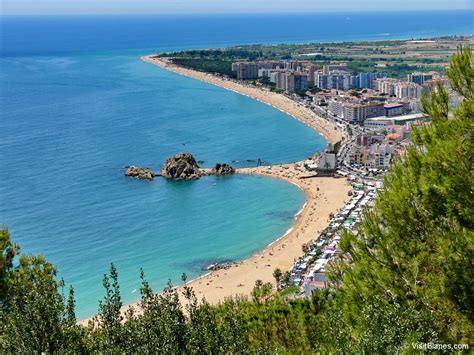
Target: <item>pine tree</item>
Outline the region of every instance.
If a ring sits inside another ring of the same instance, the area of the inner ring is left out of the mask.
[[[472,262],[474,258],[474,219],[473,198],[474,184],[472,164],[474,109],[472,56],[470,48],[461,48],[453,58],[447,74],[450,79],[452,89],[463,98],[462,104],[452,112],[449,108],[449,96],[447,90],[441,85],[423,100],[424,108],[432,123],[413,130],[413,146],[409,149],[406,159],[395,164],[386,178],[384,185],[385,191],[381,193],[372,209],[367,211],[358,235],[347,233],[341,242],[341,246],[349,260],[341,260],[331,278],[339,285],[337,306],[343,309],[344,325],[351,330],[350,339],[361,346],[361,350],[369,350],[377,341],[380,349],[389,347],[400,349],[410,343],[418,341],[431,341],[455,343],[472,341],[474,300],[474,270]],[[362,343],[371,338],[372,344]],[[426,324],[422,329],[417,324]]]

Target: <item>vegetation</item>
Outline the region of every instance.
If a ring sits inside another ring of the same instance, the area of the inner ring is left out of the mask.
[[[471,49],[462,49],[453,58],[447,74],[455,91],[465,99],[454,111],[449,112],[449,96],[441,85],[424,100],[424,106],[432,122],[413,131],[414,144],[404,160],[396,163],[386,178],[384,192],[380,194],[374,207],[366,212],[364,221],[357,235],[346,232],[341,241],[342,255],[330,272],[331,289],[317,292],[308,298],[297,298],[293,292],[272,293],[271,285],[257,282],[250,299],[237,298],[212,306],[206,302],[199,303],[192,289],[185,286],[181,296],[170,284],[160,295],[151,290],[142,270],[140,312],[128,311],[124,316],[119,312],[122,306],[117,271],[112,264],[109,274],[104,276],[105,297],[99,304],[98,316],[87,326],[77,325],[74,313],[74,294],[71,288],[67,297],[63,294],[62,281],[56,280],[56,269],[42,257],[18,255],[18,246],[11,242],[9,231],[3,228],[0,233],[0,353],[11,353],[211,353],[414,353],[413,343],[421,342],[474,344],[474,271],[473,168],[474,72]],[[285,282],[289,275],[275,269],[274,277]]]
[[[417,71],[435,71],[443,73],[451,55],[455,53],[457,46],[472,43],[470,37],[459,36],[437,38],[427,42],[416,43],[401,40],[330,43],[292,44],[267,45],[261,44],[240,46],[218,49],[208,49],[180,51],[160,54],[159,56],[170,58],[177,64],[184,67],[211,73],[217,73],[232,77],[236,74],[231,72],[231,63],[236,61],[273,60],[293,59],[308,60],[319,66],[329,64],[342,63],[347,64],[348,69],[353,73],[379,71],[385,71],[393,78],[406,78],[407,74]]]
[[[231,69],[232,61],[227,60],[215,59],[205,59],[183,58],[176,58],[172,60],[174,63],[183,67],[205,72],[213,73],[217,73],[222,75],[226,75],[230,77],[235,77],[235,73]]]

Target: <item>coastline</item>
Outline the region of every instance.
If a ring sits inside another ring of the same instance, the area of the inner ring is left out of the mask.
[[[236,263],[228,268],[208,272],[187,282],[186,285],[193,288],[199,300],[205,299],[212,304],[219,303],[229,297],[238,296],[249,296],[257,280],[271,283],[275,286],[273,272],[277,267],[284,272],[290,269],[294,262],[303,254],[302,245],[311,241],[327,226],[330,212],[336,214],[349,198],[347,193],[351,188],[344,178],[319,177],[307,178],[308,172],[301,168],[301,161],[296,163],[235,169],[237,174],[257,175],[280,179],[299,187],[305,194],[305,201],[302,207],[294,216],[294,223],[281,235],[255,254],[242,261]],[[251,97],[276,108],[303,122],[316,131],[324,135],[329,142],[335,143],[343,139],[340,131],[335,129],[333,125],[316,116],[310,111],[282,95],[263,91],[257,88],[249,87],[199,72],[174,66],[170,67],[158,64],[152,59],[141,58],[143,60],[180,74],[200,80]],[[132,307],[139,313],[137,302],[123,306],[122,313]],[[178,284],[177,288],[180,292],[183,286]],[[81,321],[84,325],[89,319]]]
[[[149,55],[141,57],[141,60],[151,64],[156,65],[178,74],[193,78],[237,93],[254,99],[279,110],[302,122],[317,132],[325,137],[328,142],[334,144],[342,140],[342,133],[335,125],[318,116],[312,111],[298,104],[284,95],[245,85],[206,73],[181,67]]]
[[[271,283],[275,286],[273,271],[279,267],[283,272],[289,270],[295,261],[303,254],[302,245],[309,242],[318,236],[320,232],[327,226],[330,213],[336,213],[349,199],[347,193],[351,188],[344,178],[339,179],[324,177],[319,177],[300,179],[308,174],[300,168],[299,163],[237,169],[236,173],[265,176],[280,179],[296,185],[305,192],[306,202],[294,217],[295,221],[287,231],[269,244],[262,250],[227,269],[213,271],[191,281],[186,284],[193,288],[199,299],[205,298],[210,304],[215,304],[231,296],[249,296],[257,280]]]
[[[192,287],[199,301],[205,300],[213,305],[223,301],[227,298],[238,296],[246,297],[250,296],[256,281],[269,282],[275,287],[273,272],[277,267],[284,272],[290,269],[294,262],[303,255],[302,245],[316,238],[323,229],[329,224],[329,213],[337,213],[340,209],[349,199],[347,192],[352,188],[344,178],[316,177],[300,179],[308,175],[306,171],[301,170],[299,163],[293,163],[259,167],[235,169],[237,174],[257,175],[280,179],[297,186],[304,191],[306,200],[302,207],[294,216],[294,223],[282,234],[259,251],[245,259],[232,265],[228,268],[207,272],[187,282],[186,286]],[[123,316],[129,308],[133,308],[137,315],[141,313],[137,302],[122,306],[122,312]],[[176,286],[182,301],[185,302],[182,292],[184,284]],[[85,326],[93,317],[78,322]]]

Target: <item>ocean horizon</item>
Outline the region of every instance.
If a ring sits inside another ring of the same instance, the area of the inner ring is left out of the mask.
[[[270,163],[287,163],[300,160],[324,148],[326,140],[304,124],[273,108],[242,95],[163,70],[140,60],[140,56],[155,52],[256,43],[284,43],[417,38],[472,33],[472,14],[464,11],[421,13],[393,13],[382,20],[374,13],[327,14],[323,15],[131,16],[1,17],[0,163],[3,168],[0,177],[0,222],[10,227],[13,238],[27,254],[42,254],[59,267],[59,275],[75,287],[78,318],[93,316],[103,295],[101,280],[112,262],[117,264],[124,303],[131,303],[139,299],[139,270],[142,266],[151,284],[158,292],[170,278],[176,285],[184,271],[191,278],[201,276],[210,263],[242,260],[257,252],[287,231],[305,200],[303,192],[295,186],[276,179],[253,176],[207,177],[191,182],[175,182],[158,179],[150,183],[123,177],[124,166],[135,164],[158,169],[167,157],[180,151],[190,151],[207,166],[217,163],[261,159]],[[402,18],[406,26],[399,30]],[[297,31],[287,31],[296,26]]]

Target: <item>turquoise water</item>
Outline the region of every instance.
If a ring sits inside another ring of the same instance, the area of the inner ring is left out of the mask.
[[[176,284],[184,271],[192,278],[202,274],[205,266],[216,261],[240,260],[261,249],[287,230],[304,201],[304,195],[297,187],[268,178],[246,176],[208,177],[192,182],[172,182],[159,179],[152,182],[143,182],[123,177],[123,167],[132,163],[157,169],[167,156],[183,150],[190,151],[207,166],[220,162],[260,158],[273,164],[299,160],[325,147],[325,140],[307,127],[277,110],[238,94],[168,72],[139,60],[140,56],[154,51],[262,42],[266,43],[395,38],[472,32],[472,14],[465,12],[438,13],[345,14],[242,16],[152,17],[68,17],[62,18],[0,17],[0,222],[10,226],[14,240],[21,244],[25,253],[41,253],[58,266],[62,277],[76,289],[78,317],[88,317],[97,311],[97,302],[103,295],[101,280],[111,262],[117,263],[124,302],[137,300],[139,267],[143,267],[153,287],[159,290],[170,277]]]
[[[193,277],[200,275],[204,267],[212,262],[243,259],[263,247],[290,227],[293,217],[304,201],[304,194],[296,187],[274,179],[244,176],[220,178],[207,177],[195,182],[171,182],[160,179],[152,182],[137,181],[123,176],[123,167],[131,163],[158,168],[167,156],[185,149],[209,166],[217,162],[260,158],[269,162],[288,162],[297,160],[324,147],[324,139],[299,122],[272,108],[238,94],[171,73],[142,61],[135,54],[56,57],[27,57],[2,59],[2,64],[6,69],[3,76],[0,158],[2,164],[0,220],[10,226],[14,238],[29,253],[41,253],[58,266],[62,277],[76,288],[78,316],[88,316],[94,313],[102,293],[101,279],[112,261],[118,265],[124,300],[129,303],[137,298],[139,267],[143,267],[153,286],[160,290],[170,277],[176,284],[182,271]]]

